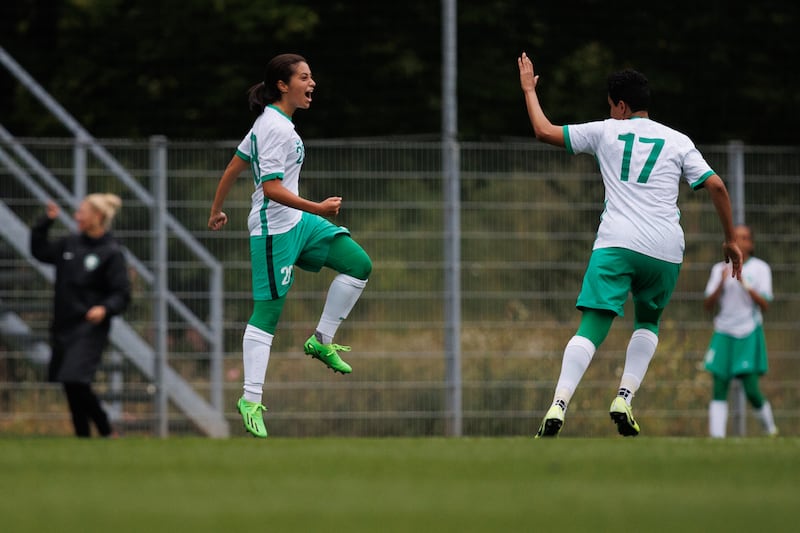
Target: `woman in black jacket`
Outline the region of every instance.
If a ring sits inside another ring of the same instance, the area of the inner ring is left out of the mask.
[[[110,225],[122,202],[117,195],[96,193],[86,196],[73,216],[78,226],[78,232],[53,241],[48,240],[48,232],[59,212],[59,207],[53,202],[47,203],[46,214],[32,227],[30,247],[32,255],[40,261],[55,265],[56,273],[53,316],[51,330],[52,356],[49,368],[49,380],[63,384],[69,406],[76,435],[82,437],[90,437],[90,421],[94,423],[100,436],[108,437],[113,433],[108,417],[90,386],[108,341],[111,318],[125,310],[130,300],[130,286],[124,254],[121,247],[109,232]]]

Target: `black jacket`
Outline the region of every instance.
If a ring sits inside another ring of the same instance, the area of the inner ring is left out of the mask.
[[[96,240],[84,234],[72,234],[51,242],[48,238],[48,233],[53,221],[44,216],[32,228],[30,246],[32,255],[41,262],[55,265],[56,273],[53,314],[51,327],[52,355],[49,371],[51,381],[88,383],[92,381],[103,352],[107,344],[111,318],[123,312],[130,302],[130,285],[123,250],[109,232]],[[95,305],[103,305],[107,311],[106,318],[101,324],[92,324],[85,319],[86,312]]]

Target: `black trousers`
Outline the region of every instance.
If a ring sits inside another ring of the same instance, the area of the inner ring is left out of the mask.
[[[100,436],[107,437],[111,435],[112,429],[107,414],[102,407],[98,398],[92,390],[90,384],[72,382],[63,384],[71,413],[76,436],[81,437],[90,437],[90,421],[94,423]]]

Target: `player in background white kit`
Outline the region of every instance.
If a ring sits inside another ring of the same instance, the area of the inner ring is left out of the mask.
[[[552,404],[538,429],[536,437],[555,437],[561,432],[567,407],[595,352],[605,339],[616,316],[622,316],[628,293],[632,293],[635,309],[634,330],[627,348],[625,365],[616,397],[612,401],[609,412],[621,436],[637,436],[641,430],[631,411],[631,401],[641,384],[657,346],[659,320],[675,287],[683,258],[684,240],[677,205],[680,180],[682,176],[693,189],[705,188],[709,192],[723,228],[724,238],[722,249],[725,261],[731,263],[731,275],[737,279],[741,276],[742,254],[735,240],[730,201],[724,182],[708,165],[687,136],[649,119],[648,110],[650,94],[647,79],[636,71],[628,70],[612,74],[608,81],[608,101],[611,119],[564,127],[552,124],[543,112],[536,93],[538,79],[530,59],[524,52],[518,59],[520,82],[536,137],[545,143],[566,148],[571,153],[593,154],[599,165],[605,189],[605,207],[576,306],[582,313],[580,326],[566,346]]]
[[[754,242],[750,228],[742,224],[735,228],[735,237],[743,254],[743,263],[741,280],[732,279],[729,274],[729,266],[721,261],[713,266],[705,291],[704,307],[711,312],[718,306],[718,311],[714,318],[714,330],[705,359],[705,367],[713,376],[713,398],[709,406],[709,433],[712,438],[725,438],[728,415],[727,399],[730,381],[735,378],[741,380],[746,396],[756,412],[766,434],[774,437],[779,433],[774,421],[770,403],[764,399],[759,386],[759,377],[767,372],[768,366],[766,342],[763,330],[763,312],[767,310],[773,298],[771,267],[764,261],[753,256]]]

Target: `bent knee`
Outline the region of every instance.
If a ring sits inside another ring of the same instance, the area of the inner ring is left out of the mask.
[[[367,280],[371,274],[373,266],[370,257],[364,251],[361,258],[353,264],[350,274],[349,275],[361,280]]]

